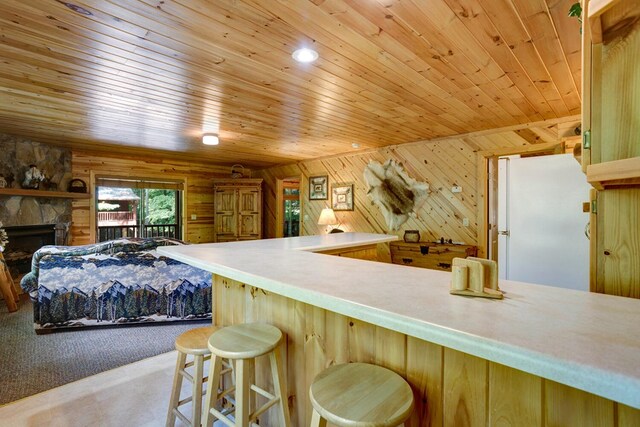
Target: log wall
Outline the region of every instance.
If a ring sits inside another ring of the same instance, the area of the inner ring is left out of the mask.
[[[350,155],[324,158],[256,171],[254,175],[265,180],[265,206],[264,231],[265,237],[275,237],[276,199],[276,180],[289,177],[301,177],[301,197],[303,216],[301,227],[301,235],[314,235],[326,232],[327,227],[316,225],[321,209],[330,206],[331,185],[335,183],[354,183],[354,211],[335,212],[344,231],[387,233],[403,236],[404,230],[417,229],[421,231],[421,241],[432,241],[443,237],[468,244],[482,246],[479,237],[484,216],[479,219],[483,208],[482,193],[478,187],[478,167],[484,160],[480,153],[500,148],[529,149],[534,145],[553,142],[561,142],[563,138],[573,135],[573,130],[580,122],[580,116],[572,116],[561,120],[542,122],[529,125],[476,133],[445,139],[397,145]],[[411,218],[397,231],[389,231],[381,211],[371,201],[366,194],[367,187],[363,177],[364,167],[372,160],[382,163],[389,159],[393,159],[402,163],[409,176],[419,181],[427,181],[430,185],[431,193],[415,218]],[[329,200],[309,200],[308,177],[327,174],[329,178]],[[462,186],[462,193],[451,193],[452,186]],[[468,227],[463,226],[463,218],[468,218],[471,223]]]
[[[159,158],[128,157],[121,155],[117,157],[109,157],[101,153],[72,151],[72,166],[73,178],[80,178],[90,185],[91,194],[95,194],[95,189],[91,180],[97,175],[126,177],[181,179],[186,183],[183,211],[184,239],[192,243],[205,243],[214,241],[214,201],[213,178],[228,178],[230,174],[230,167]],[[94,242],[91,227],[92,205],[94,198],[86,200],[74,200],[72,212],[71,245],[80,245]],[[194,213],[197,219],[190,219]]]

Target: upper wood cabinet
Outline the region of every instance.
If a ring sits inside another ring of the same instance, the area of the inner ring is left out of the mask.
[[[588,181],[595,187],[592,196],[591,235],[591,291],[640,298],[640,42],[640,0],[592,0],[583,2],[583,168],[586,172]]]
[[[215,201],[215,242],[261,239],[262,235],[262,179],[225,179],[214,181]]]

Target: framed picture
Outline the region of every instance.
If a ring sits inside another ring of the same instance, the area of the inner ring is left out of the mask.
[[[353,196],[353,183],[337,183],[332,186],[332,209],[335,211],[354,211]]]
[[[309,200],[328,200],[328,176],[319,176],[309,177]]]

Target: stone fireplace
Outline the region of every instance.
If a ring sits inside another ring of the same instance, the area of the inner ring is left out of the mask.
[[[42,196],[0,195],[0,219],[9,237],[9,242],[3,254],[15,280],[30,269],[31,256],[36,249],[47,244],[65,244],[68,229],[71,222],[72,206],[70,199],[46,197],[46,192],[42,191]],[[46,175],[48,189],[65,191],[71,177],[71,153],[69,149],[51,146],[12,135],[0,134],[0,150],[3,154],[0,158],[0,174],[10,183],[9,187],[19,189],[30,165],[34,165]]]

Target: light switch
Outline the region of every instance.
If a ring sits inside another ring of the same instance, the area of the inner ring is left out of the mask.
[[[451,193],[461,193],[462,191],[462,187],[460,186],[453,186],[451,191],[453,192]]]
[[[197,220],[197,215],[195,214],[191,214],[191,220]]]
[[[469,218],[463,218],[463,222],[462,220],[463,226],[468,227],[470,225]]]

